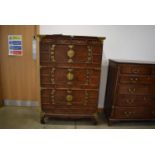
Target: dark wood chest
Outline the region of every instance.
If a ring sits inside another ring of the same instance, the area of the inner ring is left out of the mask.
[[[106,94],[105,105],[104,111],[109,123],[113,121],[134,120],[155,120],[155,65],[142,62],[130,62],[122,61],[124,62],[110,60],[109,63],[109,69]]]
[[[44,122],[45,116],[50,117],[75,118],[94,118],[97,113],[98,95],[100,79],[101,64],[103,43],[104,38],[90,37],[71,36],[55,35],[49,35],[40,37],[40,73],[41,95],[41,100],[42,116],[41,121]]]

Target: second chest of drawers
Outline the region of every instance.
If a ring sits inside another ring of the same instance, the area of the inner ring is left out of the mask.
[[[155,120],[155,65],[142,62],[120,61],[110,60],[109,63],[109,69],[106,96],[104,112],[109,122],[117,121],[130,120]]]

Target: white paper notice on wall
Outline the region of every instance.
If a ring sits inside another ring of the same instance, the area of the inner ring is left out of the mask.
[[[22,39],[22,35],[8,35],[8,55],[13,56],[22,56],[23,54]]]
[[[32,56],[33,60],[37,60],[36,59],[37,50],[36,52],[37,49],[36,48],[37,44],[35,36],[34,37],[32,41]]]

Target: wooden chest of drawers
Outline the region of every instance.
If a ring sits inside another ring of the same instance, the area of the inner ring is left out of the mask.
[[[110,60],[109,63],[109,71],[108,76],[107,87],[105,103],[104,111],[107,118],[109,122],[110,123],[114,121],[133,120],[155,120],[155,66],[154,64],[150,64],[143,62],[132,62],[124,61]]]
[[[51,117],[73,118],[71,119],[82,118],[90,118],[94,121],[97,113],[98,93],[99,89],[100,75],[102,55],[103,42],[104,38],[90,37],[82,37],[78,36],[70,37],[72,36],[54,35],[48,35],[46,36],[41,36],[40,41],[40,74],[41,96],[41,103],[42,113],[41,122],[44,123],[46,118]]]

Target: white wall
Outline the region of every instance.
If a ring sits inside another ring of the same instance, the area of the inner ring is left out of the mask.
[[[103,107],[105,91],[107,74],[107,69],[108,63],[107,59],[119,59],[138,60],[155,61],[155,26],[107,26],[109,25],[104,26],[100,26],[94,25],[92,26],[86,25],[70,26],[64,25],[55,26],[51,25],[53,26],[40,26],[40,34],[56,34],[73,35],[94,36],[105,36],[106,38],[104,45],[104,52],[102,62],[101,84],[100,86],[99,107]]]

